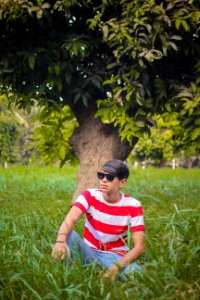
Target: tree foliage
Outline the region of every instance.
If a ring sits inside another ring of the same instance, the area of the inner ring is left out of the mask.
[[[4,100],[2,95],[0,98],[0,162],[1,164],[10,163],[14,162],[19,159],[18,152],[19,154],[19,143],[20,129],[19,124],[15,118],[13,118],[13,114],[8,111],[6,106],[5,103],[5,98]]]
[[[164,160],[169,161],[178,156],[180,156],[180,151],[183,151],[184,146],[178,137],[182,129],[179,122],[177,118],[178,114],[174,112],[170,114],[167,113],[168,119],[164,121],[164,117],[159,115],[155,115],[154,119],[157,125],[151,128],[151,134],[144,133],[143,137],[140,139],[135,148],[134,148],[130,157],[131,160],[137,160],[142,161],[150,159],[154,161],[155,163],[160,164]],[[196,154],[195,151],[197,149],[193,149],[193,153],[192,154]],[[191,148],[189,152],[191,153]]]
[[[100,101],[99,106],[103,108],[97,114],[105,116],[105,107],[113,108],[113,99],[115,103],[115,124],[119,124],[123,130],[122,136],[129,138],[129,134],[136,134],[149,123],[148,112],[155,113],[164,113],[163,117],[167,120],[173,112],[178,113],[177,118],[184,129],[182,139],[184,143],[189,145],[194,142],[199,144],[200,130],[199,126],[200,110],[199,67],[200,63],[199,58],[200,51],[199,40],[200,19],[199,6],[199,1],[180,1],[121,1],[123,8],[120,18],[114,18],[102,24],[102,29],[104,34],[104,38],[112,49],[115,56],[116,64],[121,66],[117,73],[108,83],[113,84],[113,90],[112,97],[106,101]],[[123,107],[124,113],[124,117],[121,113]],[[113,69],[115,70],[116,65],[112,65]]]
[[[163,114],[163,118],[167,119],[174,111],[183,129],[181,138],[183,143],[188,146],[194,143],[199,147],[200,141],[200,99],[199,95],[200,69],[200,43],[199,39],[200,17],[200,1],[186,0],[145,0],[95,1],[91,0],[79,1],[53,0],[49,1],[7,0],[1,2],[0,11],[0,79],[10,101],[15,101],[20,107],[30,109],[36,98],[40,105],[48,110],[56,103],[61,106],[69,106],[79,122],[86,112],[90,112],[105,123],[112,123],[119,128],[122,139],[127,139],[130,143],[134,137],[141,137],[144,132],[149,131],[150,126],[154,123],[151,116],[156,113]],[[61,157],[66,157],[60,149]]]
[[[34,139],[36,140],[35,144],[40,154],[42,159],[47,163],[56,162],[59,158],[61,167],[66,161],[76,162],[72,149],[68,143],[68,141],[74,130],[78,125],[76,120],[69,106],[60,107],[56,106],[52,106],[48,108],[42,107],[40,111],[37,116],[38,123],[35,129]]]

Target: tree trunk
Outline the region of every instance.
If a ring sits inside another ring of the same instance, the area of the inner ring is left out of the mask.
[[[106,124],[102,124],[99,119],[94,119],[92,115],[81,120],[80,126],[75,130],[70,140],[70,143],[73,149],[75,154],[78,158],[80,162],[77,177],[77,188],[75,192],[73,198],[73,202],[81,192],[85,189],[90,188],[94,188],[99,186],[99,182],[96,176],[96,172],[101,170],[102,164],[111,159],[115,159],[126,160],[132,148],[127,141],[121,141],[119,134],[118,129],[111,125]]]

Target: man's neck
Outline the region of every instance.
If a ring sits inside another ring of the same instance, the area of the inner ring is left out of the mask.
[[[103,193],[103,196],[104,200],[110,203],[116,203],[120,201],[121,199],[121,195],[120,190],[119,192],[108,194],[110,193]]]

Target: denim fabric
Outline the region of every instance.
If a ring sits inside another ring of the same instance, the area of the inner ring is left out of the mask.
[[[76,258],[79,259],[81,258],[85,264],[88,264],[94,262],[108,268],[114,263],[116,263],[121,257],[121,256],[117,254],[104,251],[100,251],[94,250],[87,245],[77,232],[73,231],[72,231],[68,237],[67,244],[70,247],[72,259]],[[126,274],[136,271],[139,273],[141,272],[141,269],[138,263],[134,262],[133,263],[127,266],[123,269],[123,273]]]

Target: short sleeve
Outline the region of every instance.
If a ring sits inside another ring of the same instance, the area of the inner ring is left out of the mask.
[[[89,191],[90,190],[86,190],[82,192],[75,201],[72,205],[72,207],[75,206],[79,208],[84,214],[87,211],[90,205],[90,201],[91,195]]]
[[[132,208],[131,213],[131,215],[130,228],[132,232],[140,231],[144,231],[145,230],[144,221],[144,216],[142,207],[140,202],[138,200]]]

